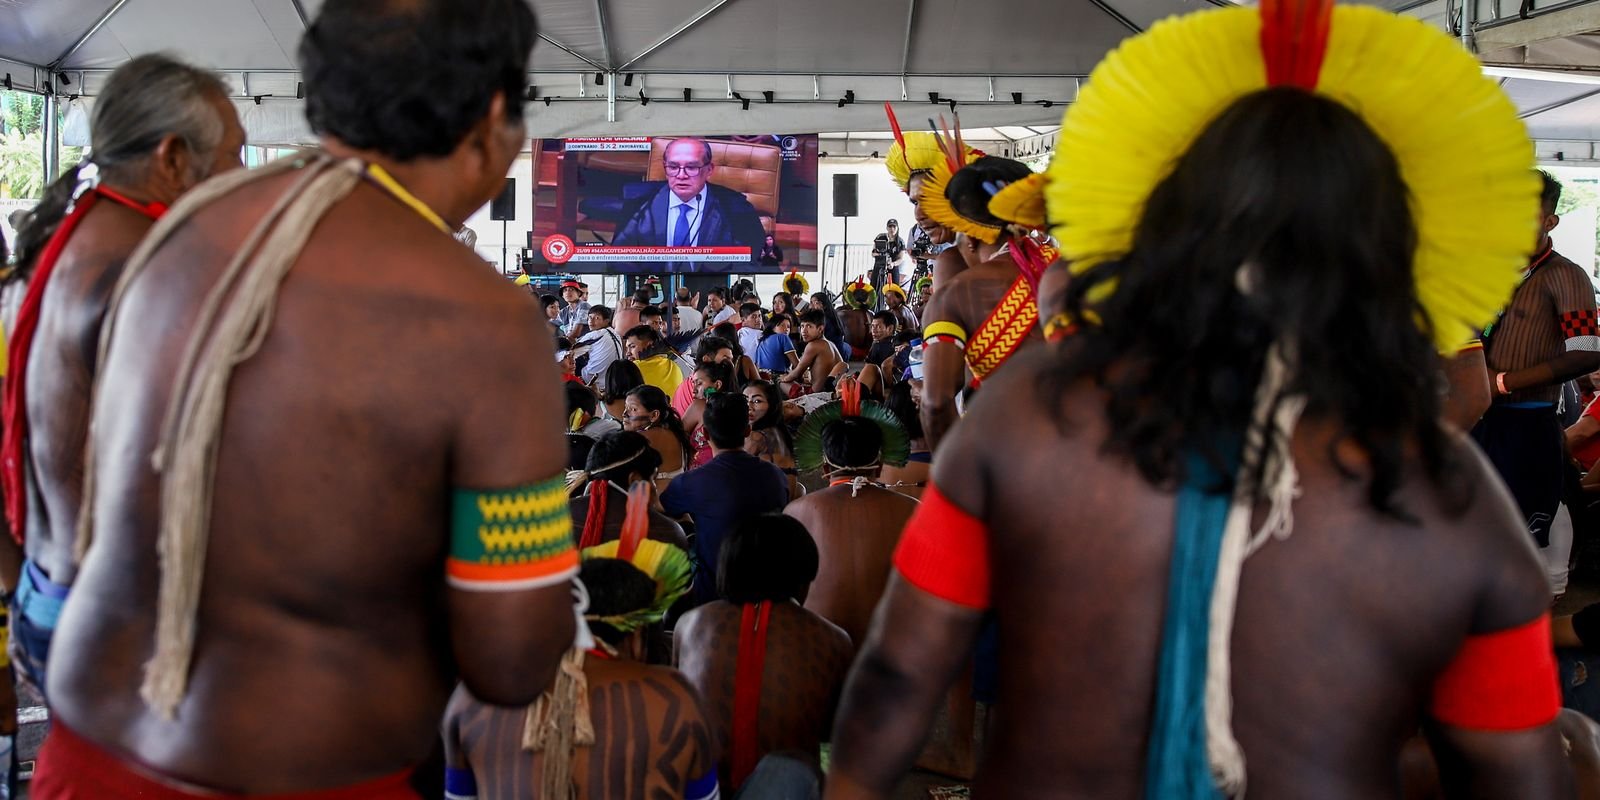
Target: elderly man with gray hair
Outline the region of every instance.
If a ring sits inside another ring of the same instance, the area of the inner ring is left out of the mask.
[[[83,456],[89,421],[89,399],[102,320],[125,261],[170,204],[209,176],[238,167],[245,136],[225,85],[215,75],[162,55],[143,55],[113,73],[99,97],[92,116],[92,155],[49,187],[40,203],[20,221],[16,246],[18,279],[29,281],[15,320],[5,320],[10,362],[3,394],[3,438],[0,442],[0,466],[9,536],[0,538],[0,581],[13,596],[12,640],[21,674],[43,692],[50,645],[62,605],[78,570],[73,548],[84,470]]]

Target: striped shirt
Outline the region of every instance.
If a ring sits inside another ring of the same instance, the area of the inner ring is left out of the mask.
[[[1572,351],[1600,351],[1600,332],[1596,325],[1595,287],[1582,268],[1551,250],[1534,262],[1524,281],[1517,289],[1502,316],[1487,333],[1485,357],[1492,372],[1512,372],[1543,364]],[[1558,383],[1516,391],[1504,399],[1508,402],[1557,402],[1562,386]]]

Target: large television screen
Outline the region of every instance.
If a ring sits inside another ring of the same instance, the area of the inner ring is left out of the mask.
[[[679,274],[684,273],[773,273],[817,269],[817,134],[777,134],[755,136],[678,136],[550,139],[536,141],[535,213],[530,242],[535,266],[575,273]]]

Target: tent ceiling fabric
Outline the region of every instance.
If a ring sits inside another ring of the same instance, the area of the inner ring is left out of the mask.
[[[813,0],[802,5],[786,0],[534,0],[542,37],[530,66],[539,99],[529,105],[530,131],[536,136],[618,135],[882,129],[880,102],[891,100],[908,126],[920,127],[955,100],[968,127],[1055,125],[1095,62],[1131,32],[1114,14],[1136,27],[1227,0]],[[37,88],[46,76],[30,67],[57,66],[73,79],[58,91],[93,94],[111,68],[142,52],[166,51],[221,72],[241,97],[271,95],[263,103],[241,103],[254,143],[297,143],[310,136],[297,117],[295,51],[303,28],[293,0],[130,0],[60,66],[55,64],[117,0],[0,0],[0,70],[12,73],[18,88]],[[1600,142],[1600,95],[1573,99],[1599,86],[1508,79],[1504,86],[1525,114],[1536,139]],[[1600,36],[1578,35],[1485,54],[1490,63],[1594,66],[1600,62]],[[1420,5],[1410,0],[1377,0],[1439,25],[1446,25],[1445,0]],[[632,85],[596,84],[592,62],[633,76]],[[316,15],[323,0],[301,0],[308,15]],[[752,100],[748,111],[728,95],[732,91]],[[1494,0],[1477,0],[1483,16]],[[837,106],[848,90],[856,103]],[[682,103],[685,88],[695,102]]]

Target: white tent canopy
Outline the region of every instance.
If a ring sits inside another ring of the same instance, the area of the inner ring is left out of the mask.
[[[1004,126],[1013,131],[1054,125],[1094,64],[1123,38],[1168,15],[1227,3],[1223,0],[809,0],[537,0],[541,39],[532,58],[530,128],[534,136],[621,135],[697,132],[714,134],[882,129],[882,101],[894,101],[907,126],[923,127],[925,117],[957,107],[967,128]],[[300,114],[294,53],[307,18],[316,14],[321,0],[52,0],[0,5],[0,67],[15,87],[92,98],[110,69],[138,53],[164,50],[222,72],[238,94],[252,143],[296,143],[309,138]],[[1491,63],[1546,71],[1508,77],[1504,87],[1523,110],[1545,158],[1592,159],[1600,132],[1600,50],[1588,32],[1600,27],[1600,2],[1557,0],[1529,4],[1527,19],[1509,2],[1384,2],[1456,30],[1464,7]],[[1031,133],[987,137],[1040,144]],[[1563,82],[1544,80],[1552,69],[1562,70]],[[405,75],[396,80],[428,80],[428,75]]]

